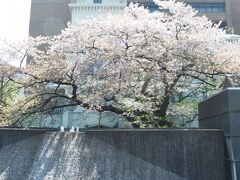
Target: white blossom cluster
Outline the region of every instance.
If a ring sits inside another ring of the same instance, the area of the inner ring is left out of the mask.
[[[240,42],[228,42],[225,37],[226,33],[216,25],[205,17],[196,16],[196,11],[186,4],[172,0],[166,1],[154,0],[161,10],[156,12],[151,13],[146,9],[137,5],[131,4],[126,8],[122,14],[116,15],[111,15],[83,21],[77,26],[70,25],[60,35],[52,37],[44,37],[30,38],[24,43],[15,48],[9,48],[8,53],[9,58],[18,58],[20,62],[23,57],[27,56],[29,62],[26,67],[14,68],[5,64],[1,65],[0,76],[11,76],[11,72],[22,74],[21,82],[25,88],[31,85],[38,85],[50,83],[56,84],[56,87],[63,86],[66,90],[66,99],[80,105],[86,105],[90,107],[101,107],[110,105],[128,111],[144,111],[152,113],[162,111],[159,116],[165,116],[167,111],[171,95],[179,87],[185,83],[192,87],[196,86],[189,78],[200,78],[203,80],[208,76],[227,73],[238,73],[240,60]],[[33,88],[33,94],[39,98],[41,91]],[[23,52],[20,58],[18,52]]]

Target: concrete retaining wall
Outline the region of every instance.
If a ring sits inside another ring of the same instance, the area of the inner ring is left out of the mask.
[[[200,128],[208,128],[223,129],[225,133],[226,141],[226,145],[227,149],[226,158],[228,166],[229,167],[227,171],[227,179],[240,179],[240,121],[240,88],[228,88],[223,91],[211,97],[204,101],[199,104],[199,124]]]
[[[163,130],[150,129],[146,130],[118,129],[120,130],[94,130],[83,133],[70,133],[36,131],[30,130],[26,131],[4,130],[0,130],[0,179],[14,179],[14,177],[21,179],[77,179],[132,180],[158,180],[181,180],[186,179],[193,180],[212,180],[214,179],[221,180],[225,179],[224,154],[224,140],[222,131],[214,130],[173,130],[169,129]]]

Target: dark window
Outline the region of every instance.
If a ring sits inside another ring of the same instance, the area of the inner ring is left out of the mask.
[[[225,28],[227,27],[227,23],[228,22],[225,21],[221,22],[221,23],[219,27],[220,28],[226,29]],[[217,23],[218,23],[218,22],[217,21]]]
[[[140,6],[145,6],[143,7],[147,9],[151,12],[160,11],[164,11],[163,10],[158,8],[160,7],[153,2],[137,2]],[[130,2],[129,0],[128,2]]]
[[[94,3],[102,3],[102,0],[94,0]]]
[[[143,3],[143,6],[149,10],[150,12],[159,11],[160,10],[158,5],[157,5],[153,2],[147,2]]]
[[[227,27],[227,21],[221,21],[221,24],[220,21],[211,21],[215,24],[219,24],[220,22],[220,24],[219,28],[224,29],[228,28]]]
[[[189,5],[190,5],[195,9],[201,13],[214,13],[225,12],[225,4],[223,3],[189,3]]]

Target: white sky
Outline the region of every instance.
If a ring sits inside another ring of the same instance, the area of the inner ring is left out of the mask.
[[[27,37],[28,35],[29,22],[30,12],[31,0],[0,0],[0,38],[15,41],[20,41]]]

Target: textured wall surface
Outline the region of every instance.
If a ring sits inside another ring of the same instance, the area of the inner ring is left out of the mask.
[[[71,133],[67,132],[63,133],[50,131],[45,133],[40,131],[12,131],[0,130],[0,142],[1,146],[0,153],[0,179],[13,179],[14,175],[18,179],[59,179],[89,179],[110,180],[114,179],[119,180],[181,180],[186,179],[193,180],[220,180],[225,179],[224,164],[224,141],[222,131],[212,130],[173,130],[169,129],[163,130],[156,130],[152,129],[146,130],[118,129],[120,130],[94,130],[83,133]]]
[[[42,141],[44,133],[44,131],[35,131],[13,130],[4,130],[0,129],[0,179],[15,180],[20,180],[25,179],[25,178],[31,171],[32,165],[37,152],[39,149],[40,142]]]

